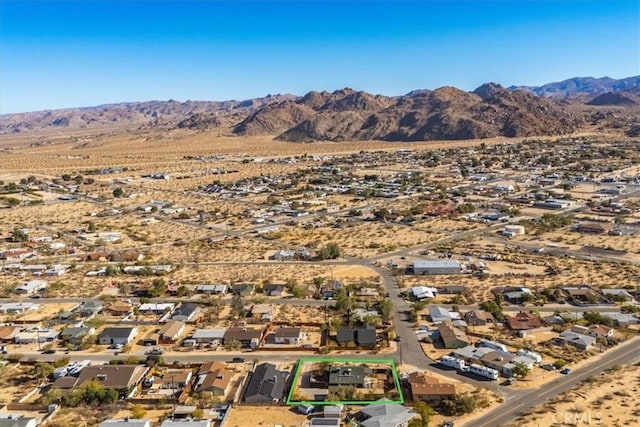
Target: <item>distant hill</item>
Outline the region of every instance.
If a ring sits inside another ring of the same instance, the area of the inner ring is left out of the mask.
[[[511,137],[559,135],[580,131],[611,131],[632,136],[637,134],[640,121],[640,76],[617,80],[608,78],[576,78],[537,87],[518,86],[506,89],[497,83],[486,83],[470,93],[453,87],[414,90],[403,96],[376,95],[348,88],[329,92],[312,91],[301,97],[285,94],[240,101],[161,101],[135,102],[7,115],[0,116],[0,133],[34,132],[46,129],[68,130],[120,126],[142,129],[175,130],[244,136],[262,135],[293,142],[364,140],[408,141],[473,139],[502,136]]]
[[[624,91],[640,85],[640,76],[635,76],[621,79],[615,79],[607,77],[600,78],[586,77],[578,77],[569,79],[559,82],[550,83],[540,86],[512,86],[507,89],[514,90],[521,90],[531,92],[538,96],[548,98],[566,98],[578,95],[597,96],[609,92],[613,92]]]
[[[470,93],[451,87],[445,87],[430,91],[417,91],[410,95],[392,98],[346,89],[333,92],[312,92],[297,100],[270,105],[257,110],[233,130],[238,134],[266,134],[281,131],[276,139],[294,142],[360,140],[412,141],[440,139],[469,139],[502,136],[517,136],[563,134],[575,131],[579,123],[571,114],[552,102],[524,92],[511,92],[496,84],[487,84]],[[300,113],[295,121],[293,112]],[[273,122],[283,126],[273,128]]]
[[[292,95],[270,95],[265,97],[244,101],[192,101],[180,102],[172,100],[166,101],[131,102],[112,104],[108,104],[92,107],[74,108],[0,115],[0,132],[5,133],[21,132],[51,128],[88,128],[100,126],[119,125],[174,125],[180,122],[180,126],[192,129],[202,129],[207,128],[216,123],[223,123],[226,116],[232,116],[241,113],[247,114],[253,109],[275,102],[297,98]]]

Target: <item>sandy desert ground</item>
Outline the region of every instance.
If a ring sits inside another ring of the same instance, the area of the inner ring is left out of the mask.
[[[522,416],[508,426],[527,427],[571,425],[579,426],[598,425],[617,427],[639,425],[640,419],[640,366],[634,365],[611,370],[596,377],[592,377],[581,386],[555,398],[543,405],[533,408],[526,416]]]

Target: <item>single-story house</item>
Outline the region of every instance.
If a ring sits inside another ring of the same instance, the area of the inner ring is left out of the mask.
[[[224,335],[224,344],[226,345],[232,341],[239,341],[243,347],[253,349],[257,348],[264,333],[264,329],[258,329],[243,327],[232,327],[227,329]]]
[[[437,295],[438,289],[430,287],[422,286],[416,286],[409,289],[409,295],[418,300],[429,298],[433,299]]]
[[[300,327],[288,327],[280,326],[275,332],[275,336],[274,336],[276,344],[299,344],[301,340],[302,336],[302,331]]]
[[[422,261],[414,261],[409,268],[410,272],[416,275],[442,275],[459,274],[462,272],[462,268],[459,262],[455,260],[424,260]]]
[[[143,314],[155,314],[159,315],[168,312],[173,312],[175,308],[175,303],[145,303],[138,306],[138,311]]]
[[[193,372],[189,369],[168,369],[160,381],[160,389],[180,390],[186,388],[193,376]]]
[[[565,331],[560,334],[558,339],[562,342],[573,346],[581,350],[588,350],[596,342],[596,338],[571,331]]]
[[[227,330],[223,328],[214,328],[212,329],[196,329],[190,338],[199,344],[203,343],[222,344]]]
[[[78,309],[80,316],[85,317],[90,317],[99,314],[103,307],[103,302],[96,300],[87,300],[82,303]]]
[[[283,294],[285,290],[285,285],[277,284],[268,284],[264,285],[262,290],[264,295],[276,297],[282,297]]]
[[[285,371],[278,371],[275,365],[268,363],[263,363],[256,366],[248,382],[243,399],[246,403],[274,403],[282,401],[289,376],[289,372]]]
[[[151,427],[151,421],[148,419],[141,419],[126,418],[122,419],[108,419],[100,423],[98,427]]]
[[[7,302],[9,303],[4,303],[0,304],[0,313],[5,314],[21,314],[37,310],[41,305],[28,302],[20,302],[16,303],[12,302]]]
[[[445,308],[437,306],[433,306],[429,308],[429,314],[430,318],[433,323],[438,323],[453,320],[454,316],[452,316],[450,311]],[[460,319],[459,314],[456,318]]]
[[[35,279],[37,280],[31,280],[15,288],[14,292],[19,295],[32,295],[39,292],[44,291],[47,287],[47,281],[43,280]]]
[[[438,329],[445,348],[460,348],[468,346],[471,342],[465,332],[461,330],[456,328],[449,322],[442,322],[438,324]]]
[[[273,304],[255,304],[250,307],[249,312],[249,316],[254,319],[265,321],[271,321],[273,315],[274,309]]]
[[[231,288],[233,295],[248,296],[254,293],[254,286],[251,284],[234,284]]]
[[[612,318],[616,326],[622,326],[635,325],[640,323],[640,320],[637,315],[632,313],[613,312],[611,313],[606,313],[606,316]]]
[[[159,427],[211,427],[212,425],[211,420],[206,419],[202,420],[186,419],[165,419]]]
[[[335,392],[341,386],[353,386],[357,388],[370,388],[373,383],[372,372],[371,368],[364,366],[332,366],[329,371],[329,384],[328,388],[329,392]]]
[[[115,301],[107,306],[104,311],[114,316],[124,316],[133,313],[134,309],[133,305],[124,301]]]
[[[80,345],[84,340],[87,337],[95,334],[95,328],[85,327],[71,327],[63,329],[60,335],[60,339],[64,342],[67,342],[74,345]]]
[[[164,344],[175,344],[179,339],[185,331],[186,325],[184,322],[176,320],[171,320],[164,325],[158,332],[159,337],[158,339],[159,343]]]
[[[144,378],[150,368],[143,365],[95,365],[85,367],[77,378],[71,377],[62,377],[55,381],[52,388],[74,389],[82,386],[91,381],[96,380],[105,388],[112,388],[120,391],[122,395],[127,396],[131,394],[138,386]]]
[[[182,303],[174,312],[171,318],[172,320],[176,320],[188,323],[196,321],[201,313],[199,308],[197,304],[193,303]]]
[[[138,329],[134,327],[108,327],[103,330],[98,337],[98,343],[101,345],[126,345],[132,342],[138,333]]]
[[[495,324],[495,320],[492,314],[488,312],[481,310],[473,310],[464,314],[464,319],[469,325],[478,326],[492,325]]]
[[[512,330],[518,331],[521,330],[527,330],[541,327],[542,325],[540,318],[529,312],[520,311],[520,312],[513,316],[509,316],[506,318],[507,326]]]
[[[225,284],[202,284],[195,287],[196,293],[216,295],[223,295],[227,293],[228,286]]]
[[[339,346],[357,346],[367,348],[374,348],[377,342],[377,337],[376,328],[369,326],[365,327],[359,328],[342,328],[337,330],[336,340]]]
[[[216,396],[226,396],[234,373],[226,368],[224,363],[214,361],[203,364],[198,371],[198,375],[194,390],[196,392],[207,391],[212,393]]]
[[[388,399],[381,399],[365,407],[358,412],[354,418],[353,422],[359,427],[407,427],[410,420],[417,416],[417,413],[406,407]]]
[[[56,330],[48,329],[42,329],[36,328],[34,329],[24,330],[15,335],[14,340],[15,344],[27,344],[38,343],[53,342],[57,339],[60,334],[60,332]]]
[[[14,325],[10,326],[0,326],[0,342],[7,343],[14,341],[16,335],[21,331],[22,327]]]
[[[614,329],[600,324],[592,325],[588,328],[588,335],[597,338],[605,338],[612,337],[615,331]]]
[[[481,360],[485,355],[496,350],[486,347],[475,347],[469,344],[469,346],[457,349],[453,351],[454,357],[470,362],[476,362]]]
[[[440,402],[444,400],[449,400],[454,399],[456,394],[455,387],[453,384],[445,383],[441,383],[436,377],[430,376],[422,372],[414,372],[409,375],[408,380],[413,400],[415,401]]]

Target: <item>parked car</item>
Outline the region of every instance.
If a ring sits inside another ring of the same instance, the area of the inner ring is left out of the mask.
[[[244,363],[245,361],[245,359],[241,357],[233,357],[230,363]]]
[[[164,350],[160,348],[155,348],[153,349],[148,351],[144,354],[151,355],[162,355],[164,352]]]
[[[552,364],[542,364],[541,367],[546,370],[551,371],[557,370],[556,369],[556,367]]]
[[[110,347],[110,349],[114,349],[116,350],[121,349],[123,348],[123,344],[119,343],[117,344],[112,344]]]
[[[518,380],[515,377],[511,377],[506,380],[507,385],[511,385],[513,384]]]
[[[41,352],[44,354],[55,354],[56,352],[56,350],[54,349],[45,349],[45,350]]]
[[[567,375],[571,373],[571,369],[569,368],[565,368],[560,371],[561,374]]]

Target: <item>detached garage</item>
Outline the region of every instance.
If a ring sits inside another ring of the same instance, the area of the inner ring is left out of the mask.
[[[460,263],[454,260],[435,260],[431,261],[416,261],[409,267],[410,273],[418,275],[443,275],[460,274],[462,270]]]

